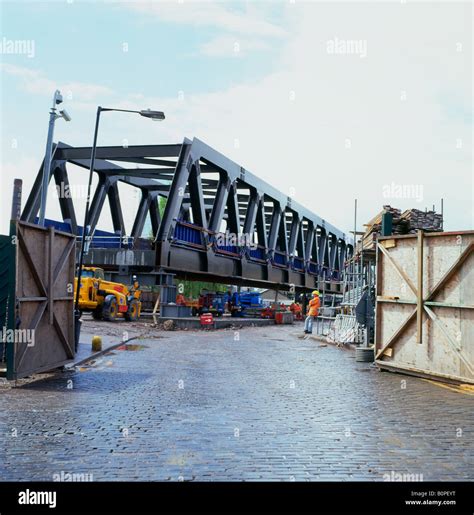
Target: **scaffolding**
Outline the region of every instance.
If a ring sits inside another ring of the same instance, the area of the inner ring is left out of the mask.
[[[344,330],[341,329],[335,336],[345,334],[344,343],[369,344],[373,342],[373,297],[375,285],[375,253],[372,249],[363,251],[358,244],[356,252],[353,257],[346,261],[343,272],[343,286],[342,291],[343,299],[341,303],[341,315],[349,318],[343,321],[339,320],[338,322]]]

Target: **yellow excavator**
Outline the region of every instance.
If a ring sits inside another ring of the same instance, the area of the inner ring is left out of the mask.
[[[132,280],[132,286],[128,287],[122,283],[118,283],[105,280],[104,270],[97,267],[82,267],[81,282],[79,297],[79,307],[80,311],[91,312],[94,319],[99,320],[113,321],[119,318],[124,318],[128,321],[136,321],[140,318],[141,310],[141,295],[140,286],[135,275]],[[77,289],[77,278],[76,276],[74,286],[76,295]]]

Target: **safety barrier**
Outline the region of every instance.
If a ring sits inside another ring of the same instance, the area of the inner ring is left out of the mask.
[[[294,257],[293,260],[293,268],[298,271],[304,271],[304,259],[299,257]]]
[[[217,253],[231,254],[232,255],[236,256],[240,256],[240,247],[239,247],[232,245],[219,245],[216,243],[214,243],[214,247]]]
[[[333,327],[335,317],[325,316],[321,315],[316,317],[314,326],[315,332],[318,336],[329,336]]]
[[[265,261],[266,257],[265,250],[263,247],[258,247],[254,248],[247,248],[246,250],[247,256],[251,259],[261,261]]]
[[[355,315],[349,315],[337,314],[334,323],[332,336],[335,342],[342,343],[362,343],[364,340],[364,329],[356,320]]]
[[[287,268],[287,259],[286,254],[276,251],[274,253],[273,260],[273,264],[277,266],[283,267]]]
[[[174,232],[173,238],[174,242],[184,244],[189,244],[193,246],[203,246],[202,232],[202,228],[193,224],[187,222],[177,221]]]

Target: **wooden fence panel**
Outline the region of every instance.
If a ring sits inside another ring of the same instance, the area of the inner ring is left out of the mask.
[[[413,374],[465,383],[474,383],[474,231],[466,231],[458,233],[427,233],[416,236],[399,236],[379,239],[377,250],[377,271],[376,339],[375,344],[376,363],[379,367]]]

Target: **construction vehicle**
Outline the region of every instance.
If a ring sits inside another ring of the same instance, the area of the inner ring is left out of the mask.
[[[136,321],[140,318],[141,310],[141,292],[136,276],[133,276],[133,281],[132,286],[128,287],[122,283],[118,283],[105,280],[104,270],[97,267],[82,267],[81,282],[79,298],[79,307],[80,311],[91,312],[94,319],[99,320],[113,321],[119,318],[124,318],[128,321]],[[76,276],[74,287],[77,293],[77,278]]]
[[[230,299],[231,308],[230,309],[232,317],[239,317],[258,318],[262,316],[263,306],[261,295],[258,291],[250,291],[244,292],[234,292]]]
[[[204,313],[211,313],[217,317],[221,316],[225,313],[226,305],[228,301],[228,294],[223,292],[217,292],[205,290],[202,290],[198,300],[198,306],[192,308],[193,315],[201,315]]]
[[[219,317],[224,315],[228,310],[233,317],[253,317],[260,318],[263,307],[262,299],[260,293],[256,291],[238,292],[221,292],[202,290],[198,300],[197,305],[186,300],[186,305],[191,306],[193,316],[200,315],[204,313],[211,313],[215,316]]]

